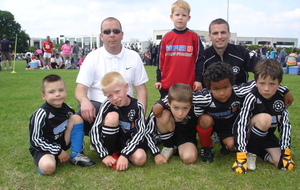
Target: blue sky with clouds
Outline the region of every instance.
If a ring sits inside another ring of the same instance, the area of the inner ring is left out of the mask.
[[[88,0],[84,1],[80,0],[21,0],[1,0],[1,10],[10,11],[15,17],[15,19],[31,37],[44,37],[48,35],[52,37],[56,37],[60,35],[70,36],[85,35],[98,35],[100,31],[100,24],[103,19],[110,16],[116,17],[121,21],[125,35],[123,40],[128,40],[131,38],[137,38],[141,40],[146,40],[153,37],[153,30],[168,29],[173,29],[173,24],[169,17],[171,6],[174,0],[112,0],[108,1],[100,0]],[[222,18],[227,19],[227,6],[229,1],[229,10],[228,15],[231,32],[236,32],[238,36],[265,37],[285,37],[298,38],[300,44],[300,7],[295,0],[274,0],[270,1],[260,0],[253,0],[249,1],[243,0],[212,0],[208,1],[198,0],[187,0],[191,7],[191,19],[187,26],[191,29],[200,30],[208,30],[208,26],[211,21],[217,18]]]

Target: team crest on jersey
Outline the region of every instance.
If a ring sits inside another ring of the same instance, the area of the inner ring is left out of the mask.
[[[187,52],[193,52],[193,46],[187,46]]]
[[[68,112],[67,117],[69,118],[74,114],[72,112]]]
[[[128,116],[129,121],[133,121],[136,113],[135,114],[135,110],[131,109],[133,110],[129,110],[131,111],[129,112],[127,118]]]
[[[237,66],[233,66],[232,68],[234,75],[236,75],[240,72],[240,68]]]
[[[273,103],[273,107],[274,111],[278,112],[282,112],[284,108],[284,104],[282,100],[277,100]]]
[[[236,112],[239,107],[240,103],[239,101],[234,101],[231,105],[231,107],[232,113]]]

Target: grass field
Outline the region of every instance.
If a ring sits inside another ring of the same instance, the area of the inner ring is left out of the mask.
[[[38,173],[28,150],[29,145],[28,138],[28,129],[29,117],[40,105],[44,103],[40,96],[40,83],[43,77],[49,74],[60,74],[65,80],[68,91],[67,103],[77,110],[77,103],[74,97],[75,82],[78,70],[24,70],[25,66],[25,61],[16,61],[16,73],[11,73],[11,71],[0,71],[0,132],[1,136],[0,145],[0,189],[16,189],[20,190],[25,189],[49,189],[53,190],[60,189],[153,189],[246,189],[266,189],[271,190],[292,189],[290,190],[300,189],[300,177],[299,164],[300,151],[299,147],[300,141],[299,116],[300,80],[299,75],[284,75],[283,85],[287,85],[295,98],[293,105],[289,108],[290,114],[290,120],[293,127],[292,136],[292,156],[296,166],[293,171],[285,171],[279,170],[270,164],[264,162],[260,159],[257,160],[257,171],[251,171],[244,175],[235,173],[230,169],[235,159],[235,154],[225,155],[219,154],[219,144],[214,145],[215,161],[210,164],[204,163],[199,158],[195,164],[187,165],[182,162],[178,156],[171,157],[168,164],[164,165],[156,165],[150,153],[148,155],[148,160],[145,165],[141,167],[137,167],[130,165],[128,170],[121,172],[105,167],[97,157],[96,153],[88,150],[84,153],[97,163],[95,167],[89,168],[84,168],[68,164],[58,164],[57,170],[55,174],[51,176],[43,176]],[[145,66],[150,80],[147,84],[149,101],[148,104],[148,113],[151,106],[159,97],[159,92],[154,89],[155,75],[155,67]],[[89,140],[86,136],[85,141],[85,146],[89,147]]]

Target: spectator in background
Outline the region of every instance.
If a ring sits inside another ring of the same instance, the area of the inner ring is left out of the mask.
[[[63,59],[64,63],[65,62],[67,57],[71,57],[72,46],[71,48],[70,43],[70,42],[71,41],[67,40],[66,39],[65,44],[62,45],[61,50],[63,52],[61,52]]]
[[[2,38],[3,40],[0,41],[0,49],[2,53],[2,59],[4,66],[4,70],[8,69],[6,67],[6,62],[8,61],[10,68],[10,70],[12,70],[12,66],[10,52],[11,44],[9,40],[7,40],[7,36],[4,34]]]
[[[286,55],[287,57],[286,49],[284,46],[283,48],[280,52],[279,56],[280,58],[280,62],[283,68],[284,67],[286,66],[285,60],[286,62]]]
[[[298,55],[296,49],[293,49],[291,53],[289,54],[287,59],[286,66],[296,66],[297,64]]]
[[[46,39],[47,40],[43,42],[44,60],[44,65],[43,69],[49,69],[51,68],[50,61],[51,56],[53,52],[53,44],[50,39],[50,36],[47,36]]]
[[[79,50],[79,45],[78,47],[76,40],[75,42],[74,40],[72,49],[73,59],[73,63],[77,63],[78,62]]]

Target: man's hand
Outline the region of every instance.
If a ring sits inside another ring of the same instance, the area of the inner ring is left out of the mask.
[[[288,147],[287,149],[283,150],[282,149],[282,153],[279,161],[278,168],[284,170],[291,170],[293,169],[295,164],[293,160],[291,159],[290,150]]]
[[[193,85],[193,91],[203,90],[202,89],[202,83],[200,82],[195,81]]]
[[[92,123],[96,117],[96,110],[92,103],[91,104],[90,100],[86,99],[81,103],[80,111],[81,109],[81,115],[84,120],[90,122],[88,123]]]
[[[235,173],[240,173],[244,174],[247,173],[247,157],[246,152],[237,152],[236,155],[236,160],[232,167],[233,171],[237,172]]]

